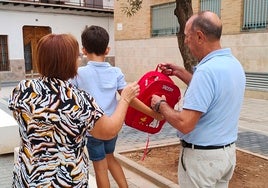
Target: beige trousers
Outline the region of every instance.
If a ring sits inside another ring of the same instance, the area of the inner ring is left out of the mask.
[[[180,188],[227,188],[234,171],[236,162],[236,149],[235,144],[231,144],[233,145],[220,149],[208,150],[204,150],[188,148],[181,148],[178,171],[178,177]]]

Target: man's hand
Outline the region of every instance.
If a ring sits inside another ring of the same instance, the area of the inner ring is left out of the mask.
[[[157,95],[152,95],[151,104],[152,109],[154,109],[154,111],[159,112],[160,103],[164,101],[166,102],[166,98],[163,94],[161,97]]]
[[[192,78],[192,73],[188,72],[184,67],[178,66],[174,64],[168,63],[162,63],[158,65],[159,69],[162,70],[162,73],[167,75],[168,76],[175,76],[182,80],[186,85],[190,85],[189,84]]]

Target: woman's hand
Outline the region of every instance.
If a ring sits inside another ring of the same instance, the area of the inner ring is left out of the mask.
[[[122,126],[124,122],[127,111],[129,104],[135,97],[139,95],[140,88],[137,82],[132,82],[134,83],[129,84],[122,90],[121,94],[121,98],[115,110],[111,116],[104,115],[97,121],[96,122],[94,128],[89,132],[96,138],[106,140],[111,139],[116,136],[122,127]]]
[[[121,95],[121,99],[122,99],[128,103],[129,104],[132,100],[133,99],[138,96],[140,91],[140,86],[136,83],[138,82],[134,82],[129,84],[122,90]]]

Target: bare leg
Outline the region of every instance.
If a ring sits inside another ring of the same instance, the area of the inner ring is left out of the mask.
[[[102,159],[104,160],[97,161],[93,161],[93,165],[95,173],[96,179],[96,181],[98,188],[110,188],[110,184],[108,176],[108,166],[106,158]]]
[[[111,174],[115,180],[119,187],[120,188],[128,188],[128,186],[125,175],[124,174],[123,170],[120,164],[115,158],[113,154],[107,154],[106,157],[108,163],[108,167]]]

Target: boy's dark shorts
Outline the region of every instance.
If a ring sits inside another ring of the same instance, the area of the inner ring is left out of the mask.
[[[106,154],[110,154],[114,152],[117,138],[117,136],[110,140],[103,140],[97,139],[91,136],[88,136],[87,139],[87,147],[89,155],[90,160],[94,161],[98,161],[104,159],[106,156]]]

